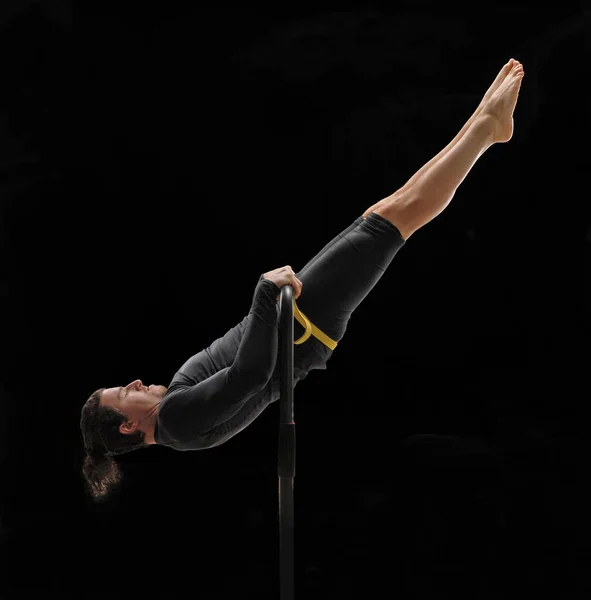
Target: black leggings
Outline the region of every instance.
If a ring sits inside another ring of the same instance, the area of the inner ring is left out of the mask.
[[[298,307],[310,321],[332,339],[338,342],[343,338],[351,315],[380,279],[396,254],[405,242],[398,230],[392,223],[383,217],[371,212],[366,218],[360,217],[331,241],[296,274],[303,284],[301,296],[297,300]],[[304,328],[295,320],[294,325],[295,340],[303,334]]]

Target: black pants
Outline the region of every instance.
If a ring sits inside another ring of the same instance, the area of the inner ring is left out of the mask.
[[[378,282],[396,254],[405,242],[398,230],[389,220],[371,212],[366,219],[360,217],[331,241],[295,275],[302,281],[302,293],[296,302],[299,308],[309,320],[333,340],[338,342],[343,338],[351,315]],[[312,335],[308,340],[294,348],[294,369],[299,379],[303,379],[309,370],[326,368],[326,362],[333,352]],[[294,325],[294,340],[304,334],[304,328],[295,320]]]
[[[390,221],[374,213],[370,213],[366,219],[360,217],[330,242],[295,275],[303,282],[302,294],[297,302],[300,309],[312,322],[331,338],[338,342],[343,338],[350,316],[377,283],[398,251],[405,243],[397,228]]]

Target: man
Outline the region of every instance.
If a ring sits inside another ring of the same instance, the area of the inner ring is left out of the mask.
[[[415,174],[402,188],[370,207],[346,229],[337,236],[297,273],[288,266],[262,274],[256,287],[250,312],[238,325],[186,362],[177,372],[168,387],[153,385],[147,387],[138,379],[124,387],[102,388],[93,393],[82,409],[81,428],[87,453],[83,470],[93,497],[102,499],[121,477],[113,456],[157,443],[179,450],[198,450],[218,446],[244,429],[271,403],[279,398],[279,370],[277,360],[278,332],[278,299],[281,286],[291,284],[300,303],[293,306],[299,323],[308,323],[313,335],[296,340],[294,355],[294,386],[312,370],[323,369],[344,334],[350,316],[379,280],[398,251],[412,234],[443,211],[477,160],[492,145],[509,141],[513,133],[513,116],[524,72],[520,63],[512,58],[501,70],[475,112],[448,146]]]

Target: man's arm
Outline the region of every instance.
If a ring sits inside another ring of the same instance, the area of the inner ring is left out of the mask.
[[[234,362],[251,317],[252,308],[256,301],[259,288],[258,284],[264,280],[264,273],[260,277],[254,292],[251,304],[251,311],[240,323],[229,330],[221,337],[215,340],[206,350],[211,357],[218,370],[226,367],[230,367]]]
[[[198,437],[208,431],[235,416],[249,399],[264,387],[266,383],[259,379],[252,373],[245,372],[230,374],[230,368],[225,368],[207,379],[194,385],[190,385],[190,379],[186,377],[187,385],[182,386],[182,374],[176,374],[181,376],[181,386],[177,386],[160,408],[158,417],[166,431],[179,441],[188,441]]]
[[[263,280],[258,283],[245,331],[233,364],[220,370],[212,376],[200,382],[196,381],[189,369],[179,371],[175,377],[176,383],[175,389],[160,409],[159,419],[163,421],[164,427],[180,440],[189,440],[233,417],[252,396],[264,388],[272,376],[276,364],[278,348],[278,329],[276,303],[275,297],[279,288],[271,281]]]

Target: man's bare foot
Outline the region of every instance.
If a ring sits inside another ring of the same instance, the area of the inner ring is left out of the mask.
[[[501,69],[493,82],[485,94],[478,107],[470,119],[474,120],[482,110],[489,100],[494,93],[499,87],[509,73],[515,62],[515,59],[511,58]]]
[[[514,61],[509,73],[503,80],[498,88],[489,98],[478,117],[478,119],[486,119],[490,124],[493,129],[493,142],[498,143],[507,142],[512,138],[514,126],[513,117],[513,113],[516,105],[521,84],[524,74],[524,69],[519,61]]]

